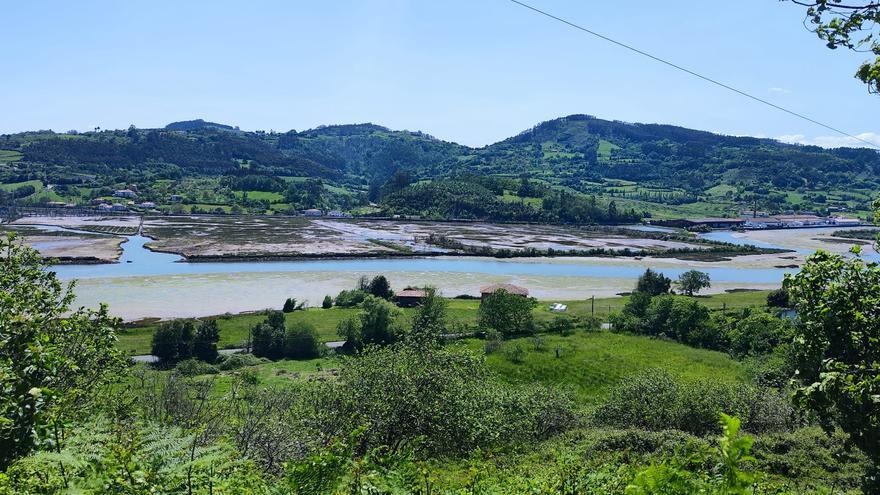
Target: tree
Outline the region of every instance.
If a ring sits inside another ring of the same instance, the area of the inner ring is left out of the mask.
[[[794,275],[787,275],[783,283],[798,314],[794,329],[795,337],[792,345],[797,363],[796,378],[800,385],[795,396],[799,404],[815,412],[826,430],[832,431],[836,425],[848,434],[853,443],[863,450],[872,462],[873,468],[865,481],[866,493],[880,493],[880,382],[880,265],[873,263],[865,264],[860,258],[846,259],[841,256],[820,251],[808,258],[801,271]]]
[[[696,270],[690,270],[683,273],[679,276],[678,283],[679,288],[688,296],[692,296],[704,288],[708,288],[711,286],[709,274]]]
[[[296,303],[296,299],[294,298],[287,298],[284,303],[282,310],[283,313],[288,313],[292,312],[297,309]]]
[[[71,311],[70,306],[74,299],[73,282],[64,286],[42,260],[36,251],[19,243],[11,235],[0,240],[0,364],[0,470],[4,470],[11,462],[52,437],[51,446],[58,448],[66,420],[81,411],[102,387],[124,372],[125,364],[116,346],[115,329],[120,321],[110,317],[104,304],[96,311],[81,309]]]
[[[441,339],[446,327],[447,307],[448,305],[445,299],[440,296],[435,288],[431,287],[424,288],[425,296],[412,319],[412,328],[408,336],[412,341],[422,345],[436,345]]]
[[[767,306],[769,307],[786,308],[790,307],[789,293],[783,288],[781,288],[770,292],[767,296]]]
[[[793,0],[794,3],[807,7],[807,17],[813,26],[813,31],[821,40],[825,41],[828,48],[835,49],[841,46],[856,51],[870,51],[876,58],[872,61],[865,61],[858,69],[855,76],[867,85],[870,93],[880,93],[880,39],[876,33],[877,29],[880,24],[880,2],[867,0],[861,2],[849,1],[819,0],[811,1]]]
[[[153,335],[151,349],[151,353],[156,356],[164,363],[168,364],[187,359],[193,356],[193,345],[195,333],[195,326],[192,320],[175,320],[161,324]]]
[[[328,309],[332,308],[333,304],[333,299],[330,295],[326,295],[322,302],[322,308],[324,309]]]
[[[371,280],[367,289],[367,292],[372,295],[389,301],[393,295],[390,284],[384,275],[378,275]]]
[[[656,272],[649,268],[639,278],[635,290],[637,292],[643,292],[653,296],[668,293],[670,289],[672,281],[661,273]]]
[[[400,329],[398,319],[402,314],[401,310],[391,303],[375,296],[369,295],[363,300],[362,309],[357,316],[341,321],[337,327],[337,333],[346,340],[346,347],[350,349],[360,349],[369,344],[385,345],[394,342],[400,333]]]
[[[285,313],[279,311],[269,311],[265,320],[254,327],[252,331],[252,351],[254,355],[271,359],[281,359],[284,355],[284,342],[286,331]]]
[[[305,322],[296,322],[285,332],[283,354],[285,358],[296,359],[310,359],[320,356],[321,346],[317,333],[313,325]]]
[[[533,322],[532,310],[537,305],[534,299],[510,293],[502,288],[487,296],[481,303],[478,312],[478,325],[484,329],[493,329],[508,337],[526,332]]]
[[[197,329],[194,337],[192,354],[195,358],[211,363],[217,360],[218,355],[217,344],[219,340],[219,328],[215,319],[209,319],[202,322]]]

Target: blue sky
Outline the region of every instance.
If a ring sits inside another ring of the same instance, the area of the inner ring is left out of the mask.
[[[729,134],[770,137],[835,146],[848,142],[829,131],[745,99],[547,19],[505,0],[388,0],[254,1],[36,2],[5,2],[0,37],[0,55],[5,67],[0,83],[0,133],[49,128],[56,130],[164,126],[167,122],[199,118],[237,125],[246,130],[301,130],[323,124],[371,122],[397,129],[421,130],[440,138],[475,146],[492,143],[549,119],[577,112],[626,121],[668,123]],[[607,1],[530,0],[536,6],[777,103],[880,143],[880,98],[851,76],[865,55],[827,48],[803,27],[804,9],[791,3],[768,0],[658,2],[653,0]]]

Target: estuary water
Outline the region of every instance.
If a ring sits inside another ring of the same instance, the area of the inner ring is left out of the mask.
[[[143,246],[151,240],[139,234],[127,237],[119,263],[96,265],[61,265],[52,268],[64,280],[76,280],[77,305],[91,307],[107,302],[112,313],[127,320],[151,317],[194,317],[278,307],[289,296],[316,306],[327,295],[335,295],[341,290],[353,287],[359,277],[384,274],[395,288],[431,285],[439,288],[445,296],[478,295],[480,286],[495,283],[514,283],[528,288],[533,296],[543,300],[568,300],[610,296],[631,290],[635,280],[648,267],[675,279],[684,271],[695,268],[707,272],[711,278],[714,292],[737,288],[766,289],[777,287],[785,274],[795,270],[782,268],[761,268],[746,264],[693,262],[670,259],[656,260],[632,258],[524,258],[502,259],[449,256],[418,258],[187,263],[178,255],[150,251]]]

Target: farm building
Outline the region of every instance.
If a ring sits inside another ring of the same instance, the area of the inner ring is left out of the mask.
[[[427,294],[425,290],[419,289],[405,289],[395,294],[395,301],[399,307],[414,307],[420,305],[426,296]]]
[[[315,217],[319,217],[323,215],[323,213],[320,209],[312,208],[311,209],[307,209],[302,211],[302,214],[306,216]]]
[[[491,284],[493,285],[482,286],[480,289],[481,297],[481,301],[484,300],[488,296],[499,290],[503,290],[509,293],[525,297],[528,297],[529,293],[528,289],[523,287],[511,284]]]

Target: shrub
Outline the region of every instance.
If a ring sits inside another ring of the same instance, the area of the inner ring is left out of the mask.
[[[173,370],[183,376],[193,376],[209,374],[217,374],[219,371],[217,367],[194,358],[190,358],[179,362]]]
[[[193,341],[193,357],[209,363],[215,362],[218,356],[217,344],[219,340],[219,329],[216,320],[210,319],[202,322],[197,329]]]
[[[749,385],[725,383],[711,380],[703,380],[688,382],[677,379],[664,371],[653,370],[627,379],[611,391],[607,400],[594,412],[594,419],[601,424],[622,428],[640,428],[657,431],[665,429],[676,429],[697,435],[703,435],[718,431],[717,419],[722,412],[734,413],[745,420],[747,428],[759,431],[771,431],[792,426],[791,408],[787,409],[775,402],[771,405],[758,404],[758,399],[775,399],[768,391],[760,391]]]
[[[335,305],[339,307],[353,307],[362,303],[367,295],[366,291],[360,290],[343,290],[335,297]]]
[[[584,315],[579,318],[579,324],[584,330],[589,332],[601,330],[603,321],[599,317],[592,315]]]
[[[330,295],[326,295],[323,300],[322,303],[322,308],[324,309],[328,309],[332,308],[333,304],[333,299]]]
[[[573,318],[567,315],[558,315],[554,317],[549,326],[549,331],[565,336],[570,335],[575,330],[575,322]]]
[[[238,369],[243,367],[254,366],[269,362],[268,359],[258,357],[251,354],[238,353],[223,356],[217,365],[220,370],[226,371]]]
[[[291,359],[309,359],[321,356],[321,344],[318,338],[317,332],[313,325],[303,322],[297,322],[287,329],[284,338],[284,348],[283,353],[284,357]]]
[[[567,394],[548,390],[523,390],[501,385],[490,375],[482,360],[469,352],[453,351],[443,348],[425,348],[397,344],[386,348],[370,347],[357,357],[347,359],[340,371],[335,397],[343,397],[350,410],[342,413],[357,425],[363,425],[362,441],[365,449],[381,445],[396,446],[419,438],[428,452],[438,454],[471,452],[475,447],[483,448],[543,438],[568,427],[575,419],[573,403]]]
[[[767,296],[767,307],[785,308],[789,308],[790,304],[789,293],[785,288],[781,288],[770,292]]]
[[[790,323],[765,312],[755,312],[730,324],[725,334],[731,354],[739,359],[748,356],[769,354],[782,343],[791,341],[793,334]]]
[[[498,332],[494,330],[489,330],[485,332],[485,336],[484,351],[486,355],[496,352],[502,348],[503,344],[503,339],[502,335]]]
[[[195,333],[195,326],[193,321],[189,320],[175,320],[161,324],[152,337],[151,349],[151,353],[156,356],[164,363],[172,363],[192,357],[193,353],[193,341]]]

